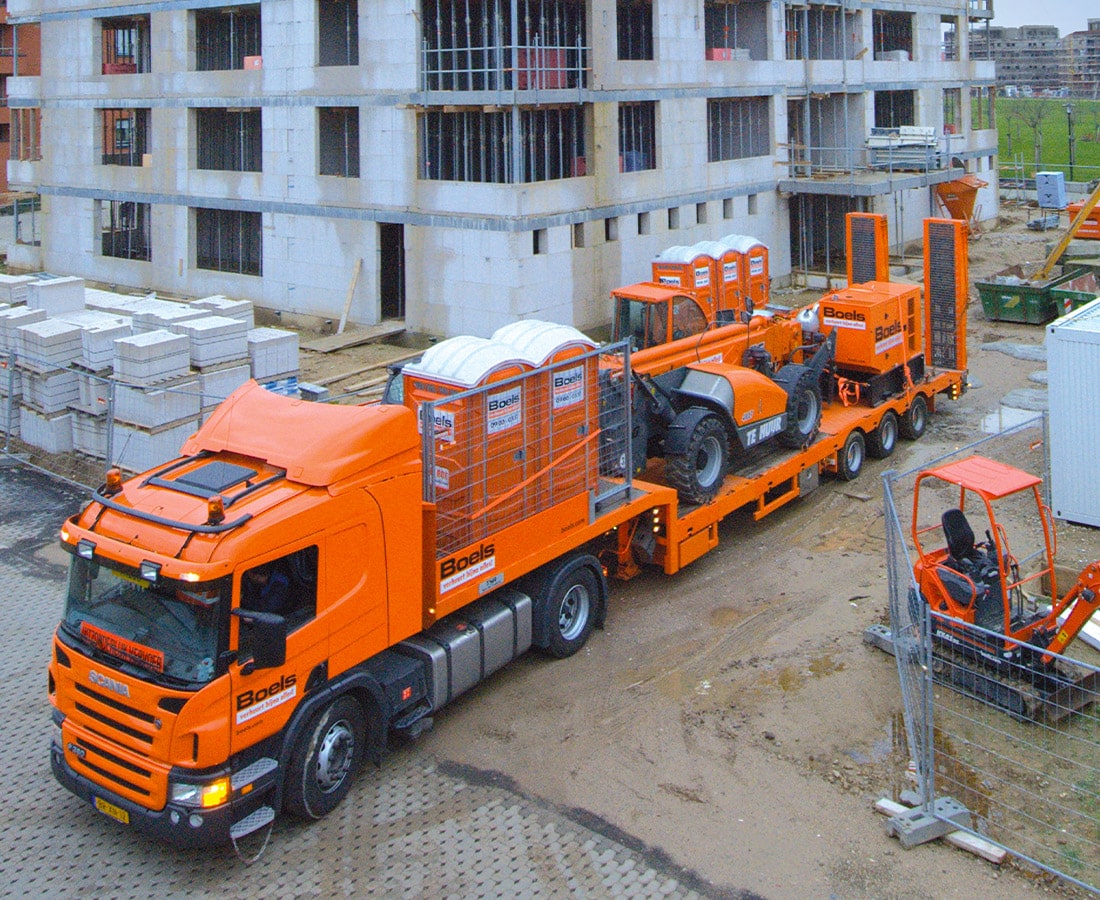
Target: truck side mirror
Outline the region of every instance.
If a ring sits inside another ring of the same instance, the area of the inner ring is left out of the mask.
[[[285,618],[279,614],[252,611],[238,607],[231,612],[240,619],[240,645],[242,671],[247,674],[254,670],[280,667],[286,662],[286,637],[287,631]]]

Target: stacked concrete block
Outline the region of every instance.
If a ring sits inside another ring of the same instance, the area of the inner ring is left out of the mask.
[[[47,374],[24,371],[22,379],[22,400],[24,407],[29,407],[41,413],[48,415],[65,411],[73,404],[79,401],[80,394],[77,371],[66,369]]]
[[[237,319],[246,323],[248,329],[252,329],[254,325],[254,310],[252,302],[247,300],[233,300],[220,295],[216,295],[192,301],[191,306],[207,309],[217,315]]]
[[[265,327],[251,329],[248,333],[248,352],[253,379],[262,383],[297,376],[299,368],[298,337],[296,333],[278,329]]]
[[[198,373],[198,379],[201,396],[201,407],[203,414],[211,411],[235,390],[247,382],[251,376],[249,365],[242,365],[221,367],[208,371]]]
[[[41,321],[19,326],[15,331],[15,349],[20,367],[31,372],[46,373],[65,368],[80,358],[82,350],[80,327],[57,319],[46,319]]]
[[[85,287],[83,278],[69,276],[65,277],[44,279],[33,279],[26,284],[26,304],[33,309],[42,309],[51,317],[67,312],[75,312],[83,309]]]
[[[68,411],[58,414],[45,414],[24,406],[20,409],[19,422],[20,436],[24,442],[50,453],[67,453],[73,450],[73,439],[72,416]]]
[[[101,460],[107,460],[107,434],[108,424],[105,417],[93,415],[74,410],[71,414],[72,418],[72,442],[74,450]]]
[[[14,306],[0,312],[0,353],[16,352],[16,329],[25,325],[45,321],[48,317],[43,309],[30,309],[25,306]]]
[[[83,327],[81,331],[81,356],[79,362],[82,367],[92,372],[107,372],[113,368],[115,356],[114,341],[131,336],[131,327],[128,320],[119,320],[115,316],[116,321]]]
[[[173,382],[170,386],[153,389],[140,388],[119,384],[116,390],[114,413],[115,420],[146,429],[154,429],[165,424],[186,420],[193,424],[197,418],[200,410],[200,393],[198,381],[194,378]]]
[[[141,301],[135,308],[131,316],[134,335],[159,330],[168,330],[174,324],[210,315],[207,309],[195,308],[189,305],[167,301],[146,299]]]
[[[203,317],[176,323],[170,326],[171,332],[188,336],[191,364],[195,369],[206,369],[228,363],[239,363],[248,358],[248,339],[249,329],[244,321],[219,315],[207,315]]]
[[[96,373],[77,369],[76,374],[78,389],[78,398],[70,404],[71,408],[87,415],[98,416],[105,416],[107,412],[110,394],[110,386],[109,373]]]
[[[197,431],[197,421],[188,421],[168,424],[154,429],[143,429],[120,423],[116,426],[113,450],[115,457],[113,462],[132,472],[141,472],[177,458],[181,445]]]
[[[115,350],[114,372],[117,379],[131,384],[148,385],[190,374],[190,352],[188,337],[160,330],[146,332],[119,339],[114,342]]]
[[[97,289],[85,288],[85,305],[87,309],[100,311],[130,318],[135,311],[141,308],[143,304],[149,302],[147,298],[135,297]]]
[[[0,300],[12,306],[24,304],[27,302],[28,284],[37,280],[31,276],[16,276],[5,274],[0,274]]]

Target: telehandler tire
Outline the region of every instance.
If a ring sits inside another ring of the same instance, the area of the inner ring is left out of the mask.
[[[866,438],[867,452],[872,458],[881,459],[889,457],[895,449],[899,433],[899,421],[897,416],[892,410],[888,410],[883,416],[878,425]]]
[[[302,735],[302,741],[294,750],[287,770],[285,802],[286,809],[301,818],[319,819],[335,809],[348,793],[364,755],[367,734],[366,721],[362,707],[354,698],[344,694],[317,714]]]
[[[923,436],[927,428],[928,420],[928,407],[927,402],[923,395],[918,394],[905,414],[900,419],[900,430],[901,436],[909,440],[916,440]]]
[[[852,481],[860,474],[865,459],[866,451],[864,436],[860,430],[853,430],[849,435],[841,451],[838,455],[837,466],[837,478],[843,481]]]
[[[670,485],[676,489],[681,499],[686,503],[701,504],[710,501],[717,493],[728,471],[729,461],[729,437],[725,427],[716,415],[708,415],[699,420],[691,434],[683,453],[667,454],[665,461],[665,475]]]
[[[787,415],[786,429],[777,438],[783,446],[801,449],[807,447],[816,437],[820,425],[822,413],[822,396],[816,373],[807,370],[799,374],[792,385],[784,385],[788,390]],[[777,380],[781,383],[782,369]]]

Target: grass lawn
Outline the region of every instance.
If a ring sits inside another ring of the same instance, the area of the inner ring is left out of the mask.
[[[999,153],[1002,169],[1021,157],[1028,178],[1036,171],[1064,171],[1069,176],[1069,145],[1066,107],[1069,103],[1073,109],[1076,154],[1073,181],[1089,181],[1100,177],[1100,102],[1065,98],[1017,98],[997,97],[996,114],[999,133]],[[1037,134],[1041,134],[1041,151],[1036,165],[1035,147]]]

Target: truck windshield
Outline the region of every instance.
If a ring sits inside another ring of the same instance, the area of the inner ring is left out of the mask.
[[[101,562],[72,557],[62,630],[69,638],[114,660],[124,671],[177,687],[199,687],[213,679],[220,649],[219,638],[225,631],[223,611],[227,606],[229,579],[196,584],[159,577],[154,583],[141,578],[137,570],[124,567],[113,568]]]

